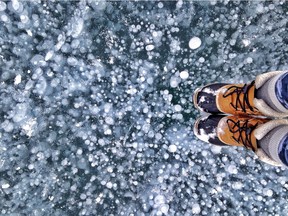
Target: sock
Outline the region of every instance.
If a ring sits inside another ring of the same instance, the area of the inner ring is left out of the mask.
[[[288,166],[288,147],[287,149],[288,143],[288,126],[284,125],[282,125],[275,128],[269,132],[259,141],[258,142],[259,145],[267,155],[275,161],[279,163],[281,163],[287,166]]]
[[[273,109],[278,112],[280,112],[284,113],[288,112],[288,72],[287,72],[283,74],[280,74],[270,79],[262,86],[254,92],[257,99],[262,99]]]

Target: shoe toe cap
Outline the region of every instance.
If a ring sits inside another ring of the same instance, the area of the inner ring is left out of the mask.
[[[216,91],[226,84],[211,84],[198,89],[196,89],[196,90],[193,98],[195,107],[197,108],[201,111],[210,113],[214,114],[221,113],[221,112],[218,108],[216,102]]]
[[[211,116],[201,118],[196,121],[194,127],[194,134],[201,140],[208,143],[221,146],[225,145],[224,143],[220,141],[217,135],[217,129],[219,121],[224,117],[220,115],[209,115]]]

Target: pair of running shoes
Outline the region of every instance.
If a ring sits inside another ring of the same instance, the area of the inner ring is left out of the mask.
[[[196,89],[193,98],[195,107],[204,113],[211,114],[202,117],[195,122],[194,129],[194,134],[201,140],[215,145],[224,146],[241,146],[254,151],[260,160],[269,164],[276,166],[288,166],[288,118],[288,88],[288,71],[275,71],[264,73],[257,76],[255,80],[246,84],[233,84],[219,83],[209,84],[201,88]]]

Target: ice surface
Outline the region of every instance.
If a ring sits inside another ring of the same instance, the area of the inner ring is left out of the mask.
[[[287,2],[282,0],[257,2],[239,1],[118,1],[87,0],[75,1],[6,1],[0,0],[0,198],[0,215],[198,215],[284,215],[287,211],[287,170],[266,165],[257,160],[253,153],[241,148],[212,146],[197,139],[193,133],[193,125],[199,114],[192,104],[193,91],[200,86],[213,82],[247,82],[263,71],[287,69]]]

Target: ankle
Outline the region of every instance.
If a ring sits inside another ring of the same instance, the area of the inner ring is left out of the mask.
[[[259,89],[255,89],[255,96],[257,99],[261,99],[274,110],[278,112],[284,113],[288,113],[288,72],[285,72],[287,73],[277,75],[271,78],[262,85]]]

